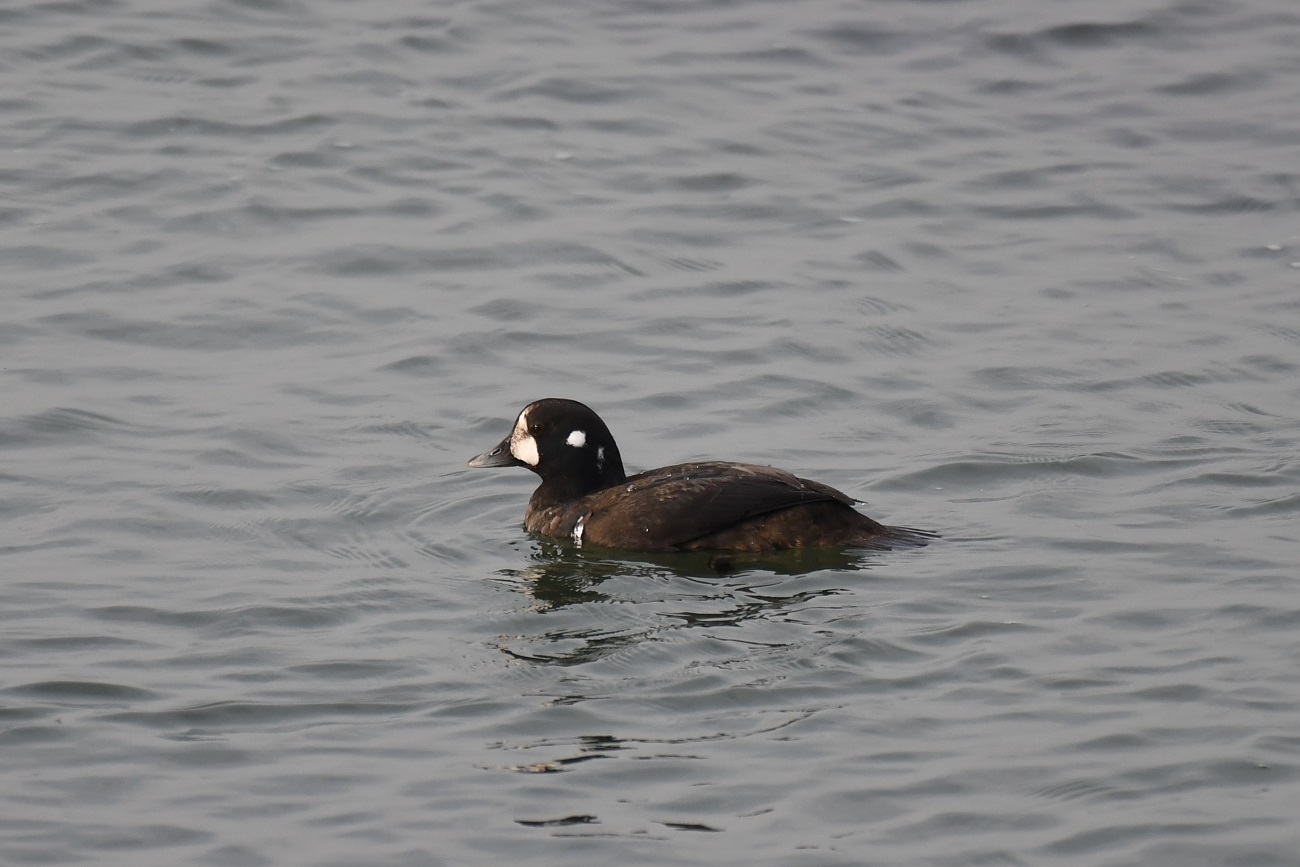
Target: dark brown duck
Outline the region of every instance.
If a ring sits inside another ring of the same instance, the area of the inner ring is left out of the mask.
[[[880,549],[923,545],[935,535],[926,531],[883,525],[853,509],[854,499],[838,490],[773,467],[718,461],[677,464],[626,477],[617,445],[604,422],[586,405],[571,400],[550,398],[531,403],[520,412],[511,433],[494,448],[469,460],[470,467],[524,466],[538,474],[543,480],[531,497],[525,513],[525,527],[530,533],[598,546],[641,551],[721,551],[758,552],[828,546]]]

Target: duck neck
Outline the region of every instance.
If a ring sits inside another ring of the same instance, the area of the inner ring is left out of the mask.
[[[577,471],[572,467],[565,468],[564,472],[548,473],[530,499],[530,503],[536,508],[544,508],[558,504],[569,502],[621,483],[627,479],[617,450],[609,450],[600,466],[593,465],[584,467]]]

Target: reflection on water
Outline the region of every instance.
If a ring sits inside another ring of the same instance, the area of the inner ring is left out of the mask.
[[[538,547],[530,555],[531,565],[521,570],[502,570],[499,574],[527,584],[519,587],[540,603],[538,610],[605,598],[590,590],[592,586],[614,576],[662,577],[668,575],[704,580],[722,580],[739,577],[759,571],[790,576],[825,570],[854,572],[869,569],[885,552],[832,548],[817,548],[761,553],[714,554],[689,552],[667,553],[612,551],[577,547],[548,539],[538,539]]]
[[[785,619],[813,601],[846,592],[843,586],[798,587],[789,577],[834,572],[837,583],[878,563],[882,553],[835,549],[812,549],[774,553],[719,556],[699,553],[661,554],[618,552],[613,557],[549,540],[540,540],[526,568],[501,570],[496,578],[530,599],[529,614],[547,614],[545,622],[523,617],[524,632],[502,638],[500,649],[509,656],[525,661],[565,665],[588,663],[674,630],[740,627],[751,621]],[[619,584],[613,593],[599,588],[612,582]]]

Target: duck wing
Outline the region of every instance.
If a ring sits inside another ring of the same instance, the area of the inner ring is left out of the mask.
[[[646,550],[670,550],[753,517],[808,503],[836,501],[849,507],[856,501],[838,490],[773,467],[727,462],[698,462],[665,467],[629,477],[623,483],[587,496],[583,533],[586,541],[600,546]]]

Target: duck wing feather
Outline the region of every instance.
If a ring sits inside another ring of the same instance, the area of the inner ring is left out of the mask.
[[[649,548],[670,550],[750,518],[802,504],[835,501],[850,507],[856,501],[838,490],[773,467],[727,462],[696,462],[665,467],[629,477],[623,483],[587,496],[583,533],[587,542],[607,547],[648,549],[647,540],[655,540]]]

